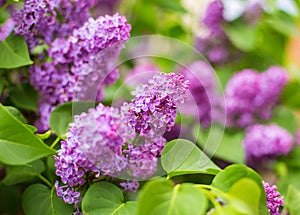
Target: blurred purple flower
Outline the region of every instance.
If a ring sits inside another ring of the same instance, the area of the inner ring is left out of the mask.
[[[243,143],[246,155],[246,159],[248,164],[253,165],[258,164],[258,162],[278,157],[278,156],[285,155],[289,153],[292,147],[293,143],[293,138],[289,132],[285,130],[285,129],[274,124],[269,125],[265,125],[255,124],[255,125],[248,127],[246,131],[246,135],[243,141]]]
[[[206,128],[211,125],[212,121],[216,122],[217,121],[221,120],[223,111],[222,104],[222,97],[217,93],[216,77],[212,68],[209,64],[203,61],[196,61],[190,65],[185,69],[181,72],[190,83],[190,95],[185,103],[181,108],[183,113],[188,115],[192,115],[198,118],[203,128]]]
[[[13,29],[15,24],[12,18],[8,18],[5,23],[0,26],[0,41],[3,41],[9,36]]]
[[[284,197],[280,195],[280,194],[277,190],[277,186],[275,185],[271,186],[266,182],[262,181],[266,193],[267,205],[269,211],[271,215],[279,215],[279,208],[280,206],[284,206]]]
[[[268,120],[272,114],[272,110],[279,100],[279,96],[288,79],[287,73],[282,67],[273,66],[263,73],[259,73],[254,70],[246,69],[234,75],[228,83],[225,89],[227,121],[227,125],[237,127],[245,127],[250,125],[259,120]]]

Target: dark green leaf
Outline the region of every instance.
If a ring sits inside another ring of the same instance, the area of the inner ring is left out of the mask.
[[[28,50],[26,42],[21,36],[16,36],[12,33],[4,41],[0,41],[0,51],[1,49],[0,56],[0,68],[4,68],[9,69],[16,68],[32,64],[33,63],[30,59]]]
[[[167,143],[162,153],[161,160],[162,166],[167,172],[170,177],[174,176],[195,173],[207,173],[216,174],[220,168],[214,164],[207,155],[206,155],[193,143],[187,140],[183,139],[177,139]]]
[[[0,94],[1,96],[4,86],[4,81],[3,77],[0,76]]]
[[[14,165],[20,165],[25,164],[47,155],[55,153],[55,151],[51,149],[35,136],[29,128],[18,120],[11,114],[7,111],[5,107],[0,104],[0,161],[7,164]]]
[[[260,197],[259,209],[260,215],[267,215],[269,214],[266,206],[266,198],[263,185],[262,184],[262,180],[260,176],[253,170],[243,165],[234,164],[224,169],[224,170],[217,174],[212,183],[212,187],[213,186],[225,192],[228,192],[235,183],[241,179],[246,178],[247,178],[251,179],[255,181],[259,187],[262,193]]]
[[[32,162],[32,163],[20,166],[8,166],[7,169],[5,178],[1,182],[5,185],[11,185],[27,181],[36,177],[45,170],[45,168],[44,163],[40,160],[39,160]]]
[[[208,206],[208,201],[204,193],[199,189],[195,187],[191,184],[180,184],[174,185],[171,181],[163,179],[159,179],[152,181],[148,182],[144,187],[138,198],[137,215],[152,215],[156,214],[163,215],[182,215],[205,214],[206,210]]]
[[[51,130],[55,132],[55,134],[64,139],[68,129],[69,125],[69,123],[73,121],[74,114],[75,115],[77,115],[83,112],[87,112],[89,108],[95,107],[95,103],[93,102],[68,102],[59,106],[51,113],[50,122],[50,126]]]
[[[22,198],[22,203],[24,211],[26,215],[71,215],[73,211],[73,206],[65,203],[64,202],[63,200],[58,198],[54,187],[50,190],[49,188],[44,185],[40,184],[33,184],[24,191]]]
[[[11,89],[10,92],[10,96],[11,100],[14,104],[16,107],[27,110],[36,111],[38,110],[38,93],[31,85],[27,84],[21,84],[23,85],[18,85]]]
[[[25,124],[27,123],[27,121],[20,111],[17,109],[11,106],[5,106],[6,109],[17,119],[21,122]]]
[[[194,129],[194,136],[198,141],[198,143],[204,151],[208,154],[213,156],[217,158],[223,159],[223,160],[235,163],[245,163],[244,152],[243,148],[242,143],[244,136],[244,132],[239,132],[234,134],[228,133],[221,127],[216,126],[212,126],[209,131],[204,131],[196,127]]]
[[[297,189],[292,185],[290,185],[288,189],[288,191],[286,199],[286,207],[288,208],[289,212],[290,215],[299,215],[300,213],[300,206],[299,202],[300,196],[300,191]]]
[[[100,182],[95,184],[94,184],[89,188],[84,197],[82,203],[82,208],[85,213],[91,215],[129,215],[136,214],[136,202],[128,201],[130,202],[124,202],[124,197],[122,193],[119,188],[112,184],[107,182]]]

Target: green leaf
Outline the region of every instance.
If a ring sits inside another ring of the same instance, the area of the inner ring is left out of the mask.
[[[16,107],[27,110],[33,111],[37,111],[38,109],[38,93],[29,83],[25,84],[18,85],[11,89],[9,94],[12,102],[13,102]]]
[[[138,197],[137,215],[152,215],[156,214],[163,215],[180,215],[205,214],[206,210],[208,206],[208,201],[204,193],[199,188],[195,188],[192,184],[180,184],[174,185],[171,181],[163,179],[158,179],[147,183]]]
[[[119,188],[112,184],[107,182],[100,182],[95,184],[94,184],[89,188],[84,197],[82,203],[82,209],[85,214],[94,215],[129,215],[136,214],[136,202],[129,201],[124,203],[124,197],[122,193]]]
[[[296,23],[294,19],[288,14],[282,11],[279,11],[275,13],[267,19],[266,18],[266,23],[270,25],[270,27],[271,27],[279,33],[280,33],[286,36],[289,36],[297,33]]]
[[[299,202],[300,196],[300,191],[297,189],[292,185],[290,185],[288,189],[288,191],[286,199],[286,207],[288,208],[289,212],[290,215],[296,215],[300,214],[300,206]]]
[[[242,143],[244,136],[243,132],[234,133],[234,134],[229,133],[222,128],[218,126],[212,126],[209,131],[204,131],[198,127],[194,128],[193,136],[197,139],[197,143],[203,148],[206,153],[213,156],[217,158],[223,159],[223,160],[235,163],[245,163],[244,149],[243,148]]]
[[[168,176],[172,177],[177,175],[181,175],[195,173],[209,173],[214,174],[219,171],[219,167],[214,164],[195,144],[187,140],[183,139],[177,139],[171,141],[167,143],[162,153],[161,159],[162,167],[168,172]]]
[[[8,166],[6,171],[6,175],[2,182],[5,185],[12,185],[30,180],[36,177],[45,170],[45,166],[43,162],[40,160],[39,160],[32,162],[32,163],[20,166]]]
[[[50,126],[51,130],[55,132],[56,135],[63,139],[67,138],[65,136],[67,132],[69,125],[69,123],[73,121],[74,114],[75,115],[77,115],[83,112],[87,112],[88,110],[89,109],[95,107],[95,102],[68,102],[59,106],[52,111],[50,118]]]
[[[259,185],[253,180],[249,178],[243,178],[234,183],[233,185],[230,189],[228,193],[230,197],[229,202],[229,204],[233,206],[235,209],[243,214],[251,215],[255,215],[259,214],[259,205],[260,197],[262,192],[260,189]]]
[[[35,133],[37,130],[37,128],[31,125],[26,124],[26,127],[33,133]]]
[[[288,108],[283,106],[278,106],[274,111],[272,120],[271,122],[275,123],[280,126],[284,128],[292,134],[294,134],[297,128],[297,122],[296,118],[291,109]]]
[[[15,118],[5,107],[0,104],[0,161],[7,164],[14,165],[20,165],[25,164],[40,158],[47,155],[55,153],[55,150],[52,150],[33,134],[31,130],[25,125]]]
[[[246,25],[242,23],[236,23],[234,24],[225,26],[225,31],[232,43],[239,49],[243,51],[251,51],[255,49],[257,44],[257,29],[253,26]]]
[[[5,106],[6,109],[17,119],[21,122],[25,124],[27,123],[27,121],[20,111],[14,107],[10,106]]]
[[[236,182],[240,180],[240,179],[247,178],[251,179],[255,181],[259,187],[261,191],[261,194],[259,204],[259,214],[262,215],[267,215],[269,214],[266,206],[266,197],[262,183],[262,180],[260,176],[253,170],[243,165],[238,164],[234,164],[229,166],[219,173],[217,174],[212,183],[212,187],[213,186],[225,192],[228,192]]]
[[[297,108],[300,109],[300,90],[299,92],[300,87],[300,83],[297,81],[293,81],[289,83],[288,83],[283,90],[282,94],[281,95],[281,101],[283,104],[293,108]]]
[[[40,184],[33,184],[27,188],[23,194],[22,199],[22,203],[24,211],[26,215],[71,215],[73,211],[73,206],[65,203],[63,200],[58,198],[54,187],[50,190],[47,186]]]
[[[26,42],[21,36],[15,36],[14,34],[10,34],[4,41],[0,41],[0,51],[1,49],[0,56],[0,68],[10,69],[24,66],[29,65],[33,63],[30,59],[28,50]]]

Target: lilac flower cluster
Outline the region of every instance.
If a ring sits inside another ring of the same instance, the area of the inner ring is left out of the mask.
[[[1,25],[0,26],[0,41],[3,41],[9,36],[13,29],[15,24],[12,18],[9,17],[6,21],[6,22]]]
[[[48,55],[53,59],[52,62],[45,62],[40,65],[34,65],[30,68],[31,78],[31,83],[44,97],[44,101],[50,105],[55,106],[62,103],[73,100],[100,100],[102,95],[102,90],[103,86],[113,83],[118,77],[117,70],[113,68],[113,62],[117,57],[123,45],[129,39],[131,27],[127,22],[125,17],[116,14],[112,16],[99,17],[96,21],[91,17],[81,28],[73,30],[73,34],[66,39],[62,38],[57,39],[53,42],[48,50]],[[41,118],[47,119],[48,112],[43,111]]]
[[[277,66],[273,66],[263,73],[259,73],[254,70],[246,69],[234,75],[227,85],[225,91],[226,102],[227,124],[228,126],[245,127],[250,125],[260,120],[267,120],[271,117],[273,108],[278,102],[281,91],[289,79],[287,73],[283,68]]]
[[[200,25],[204,25],[208,30],[208,34],[200,37],[197,37],[195,43],[195,47],[208,58],[210,62],[218,64],[223,63],[226,61],[229,55],[228,51],[228,47],[229,41],[226,34],[222,29],[222,26],[225,21],[223,15],[223,9],[224,11],[223,3],[219,0],[213,0],[208,6],[204,18],[200,21]]]
[[[33,48],[38,45],[45,44],[43,43],[49,44],[53,41],[55,37],[66,37],[70,35],[74,29],[76,29],[80,27],[87,21],[90,16],[89,9],[95,4],[95,0],[88,0],[84,1],[72,0],[25,0],[24,5],[22,9],[13,13],[13,18],[16,23],[15,33],[23,36],[26,40],[30,48]]]
[[[281,196],[279,192],[277,190],[277,186],[275,185],[271,186],[266,182],[263,181],[263,185],[266,193],[267,202],[267,206],[269,211],[271,215],[279,215],[279,208],[280,206],[284,206],[284,201],[283,196]]]
[[[56,16],[55,7],[56,0],[25,0],[23,8],[19,11],[15,11],[13,14],[13,18],[16,24],[15,29],[15,33],[21,35],[25,38],[28,43],[30,48],[32,48],[39,44],[42,39],[46,43],[50,43],[52,40],[53,26],[55,26],[55,20]]]
[[[153,79],[149,80],[149,84],[139,85],[132,94],[136,97],[129,104],[125,103],[121,110],[122,114],[127,121],[127,123],[133,127],[137,133],[148,138],[153,138],[157,136],[162,136],[165,131],[170,131],[170,128],[174,126],[176,114],[177,106],[185,101],[185,93],[189,87],[189,83],[183,81],[184,77],[180,75],[162,73],[154,75]]]
[[[81,186],[85,184],[88,179],[95,180],[101,175],[113,177],[126,177],[134,182],[125,181],[120,184],[127,190],[136,190],[139,184],[134,180],[145,179],[153,175],[156,170],[157,160],[161,153],[164,147],[165,140],[162,136],[165,131],[174,125],[174,120],[176,112],[177,104],[181,104],[186,96],[189,84],[183,80],[183,75],[167,74],[161,73],[153,77],[147,85],[140,85],[135,92],[136,98],[129,103],[125,103],[121,109],[121,113],[115,108],[105,107],[101,104],[85,113],[75,117],[73,123],[71,123],[67,135],[67,140],[61,142],[61,148],[55,158],[56,173],[61,179],[63,185],[56,184],[56,189],[59,197],[64,199],[68,204],[77,203],[82,199],[78,194]],[[141,124],[146,125],[139,130],[133,120],[134,118]],[[142,119],[136,118],[137,113]],[[153,100],[153,105],[147,101]],[[141,122],[143,118],[146,122]]]
[[[293,137],[285,129],[274,124],[269,125],[265,125],[255,124],[255,125],[248,127],[246,131],[246,135],[243,141],[244,146],[246,154],[246,159],[248,164],[252,165],[258,162],[263,161],[267,159],[274,158],[278,156],[285,155],[289,153],[292,147],[293,143]]]
[[[218,121],[222,116],[222,97],[218,94],[216,86],[216,78],[213,70],[206,62],[202,61],[196,61],[190,65],[185,69],[181,72],[190,83],[190,90],[191,94],[185,103],[182,109],[185,114],[194,114],[199,120],[203,128],[206,128],[211,125],[212,121]],[[198,110],[191,110],[196,104]]]

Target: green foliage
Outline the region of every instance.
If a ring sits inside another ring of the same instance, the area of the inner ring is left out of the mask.
[[[136,202],[130,201],[124,203],[124,197],[122,193],[119,188],[112,184],[107,182],[100,182],[95,184],[94,184],[89,188],[84,197],[82,203],[82,208],[85,213],[91,215],[99,215],[97,214],[106,215],[129,215],[136,214]]]
[[[47,155],[54,153],[55,151],[51,149],[46,145],[39,139],[29,130],[27,126],[22,123],[11,114],[4,106],[0,105],[0,161],[7,164],[14,165],[20,165],[25,164]]]
[[[44,171],[45,171],[45,167],[44,163],[40,160],[37,160],[33,162],[25,165],[19,166],[8,166],[6,170],[6,174],[5,178],[1,181],[2,184],[7,185],[12,185],[30,180],[37,177],[40,174]]]
[[[299,92],[300,87],[300,83],[297,81],[292,81],[288,83],[284,89],[281,96],[281,100],[283,104],[288,106],[294,108],[300,109],[300,90]]]
[[[20,85],[16,85],[16,86],[11,88],[10,91],[10,98],[16,107],[26,110],[35,111],[39,110],[38,109],[38,92],[29,84],[22,84]]]
[[[256,183],[259,188],[261,192],[261,195],[259,199],[259,209],[260,215],[268,215],[268,213],[266,205],[266,198],[263,185],[262,184],[262,180],[260,176],[253,170],[243,165],[234,164],[224,169],[224,170],[217,174],[212,183],[212,187],[213,186],[225,192],[230,192],[230,191],[236,182],[244,178],[247,178],[252,180]]]
[[[290,209],[289,210],[289,214],[292,215],[296,215],[300,214],[300,207],[299,203],[300,195],[300,191],[297,189],[292,185],[290,185],[288,189],[288,191],[286,199],[286,208]]]
[[[148,182],[144,187],[138,199],[137,211],[137,215],[153,215],[157,214],[162,215],[179,215],[204,214],[208,206],[208,201],[205,195],[201,190],[196,188],[191,184],[180,184],[174,185],[171,181],[162,179],[152,181]]]
[[[6,109],[17,119],[21,122],[25,124],[26,122],[27,124],[27,121],[25,117],[24,117],[20,111],[12,106],[5,106]]]
[[[197,140],[197,142],[202,148],[205,152],[217,158],[223,159],[223,160],[235,163],[244,163],[245,161],[244,154],[244,150],[242,145],[242,141],[244,137],[244,132],[230,133],[226,131],[220,126],[212,126],[209,130],[205,131],[196,126],[194,129],[194,136]]]
[[[72,214],[73,210],[73,206],[71,205],[66,204],[63,200],[58,198],[56,194],[54,186],[51,190],[49,188],[44,185],[40,184],[33,184],[27,188],[23,194],[22,199],[22,203],[24,211],[26,215],[68,215]]]
[[[161,160],[162,166],[167,172],[169,177],[172,177],[178,175],[190,174],[201,173],[207,173],[214,174],[219,171],[219,167],[214,164],[195,144],[187,140],[183,139],[176,139],[167,143],[162,153]]]
[[[12,33],[11,35],[7,37],[5,41],[0,41],[0,48],[1,52],[0,53],[0,68],[10,69],[24,66],[29,65],[33,63],[30,59],[28,50],[27,45],[24,39],[20,36],[14,36]]]
[[[293,134],[296,132],[297,126],[297,121],[294,114],[293,114],[292,110],[287,107],[282,106],[278,106],[274,111],[273,116],[271,122],[276,124],[284,128],[292,134]]]
[[[73,121],[74,114],[75,115],[77,115],[83,112],[85,112],[90,108],[95,107],[95,103],[93,102],[67,102],[55,108],[51,114],[50,121],[50,126],[51,130],[55,132],[55,134],[59,136],[59,137],[63,139],[67,138],[65,136],[67,132],[69,125],[69,123]]]

